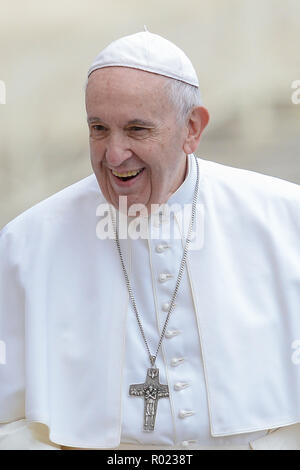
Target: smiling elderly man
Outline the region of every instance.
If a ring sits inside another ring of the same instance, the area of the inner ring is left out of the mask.
[[[86,105],[93,173],[21,214],[1,231],[0,337],[6,346],[6,364],[0,364],[0,448],[159,449],[223,449],[300,448],[300,366],[299,362],[300,324],[300,198],[298,186],[282,180],[206,161],[195,156],[202,132],[208,123],[209,115],[201,100],[197,76],[191,62],[179,48],[161,37],[146,31],[116,40],[99,54],[89,70],[86,91]]]
[[[152,204],[166,202],[184,181],[186,170],[186,155],[193,153],[197,147],[201,133],[208,121],[208,111],[204,108],[197,105],[188,116],[187,125],[185,113],[175,104],[182,85],[186,93],[187,86],[175,83],[178,89],[174,99],[168,89],[172,87],[172,79],[151,73],[134,69],[121,67],[105,67],[95,71],[90,75],[86,95],[86,104],[90,135],[91,158],[93,169],[105,198],[117,208],[119,203],[119,196],[126,195],[128,206],[139,203],[143,204],[149,209]],[[125,181],[119,177],[130,171],[137,175]],[[191,92],[196,105],[200,102],[197,88]]]

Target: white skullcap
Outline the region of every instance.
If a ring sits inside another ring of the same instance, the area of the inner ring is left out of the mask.
[[[114,41],[101,51],[91,66],[88,71],[88,76],[97,69],[114,66],[120,66],[138,69],[176,79],[194,86],[199,87],[198,79],[192,63],[182,50],[171,42],[158,35],[151,33],[148,31],[145,31],[124,37]]]

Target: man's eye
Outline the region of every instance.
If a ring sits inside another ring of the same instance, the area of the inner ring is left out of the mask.
[[[94,125],[90,127],[92,128],[92,130],[100,132],[105,130],[104,126],[100,125]]]
[[[134,126],[130,128],[130,130],[137,131],[141,131],[146,130],[146,128],[138,126]]]

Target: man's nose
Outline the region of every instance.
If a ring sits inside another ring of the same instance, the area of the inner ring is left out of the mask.
[[[105,156],[108,166],[118,168],[123,162],[132,156],[132,152],[129,148],[127,139],[118,138],[114,137],[110,137],[107,141],[106,150],[106,154]]]

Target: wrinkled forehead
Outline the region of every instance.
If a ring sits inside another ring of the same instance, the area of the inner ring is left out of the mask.
[[[173,107],[170,102],[167,93],[167,82],[169,79],[163,76],[149,72],[123,67],[107,67],[102,69],[94,70],[89,77],[86,90],[86,102],[87,110],[92,112],[97,108],[100,112],[110,110],[121,113],[123,109],[140,111],[150,115],[163,114],[168,114],[173,112]]]
[[[99,88],[107,90],[111,89],[115,91],[124,88],[130,90],[163,90],[167,83],[168,79],[167,77],[157,74],[145,71],[127,67],[115,66],[112,66],[98,69],[91,73],[88,79],[87,84],[86,91],[94,91]]]

